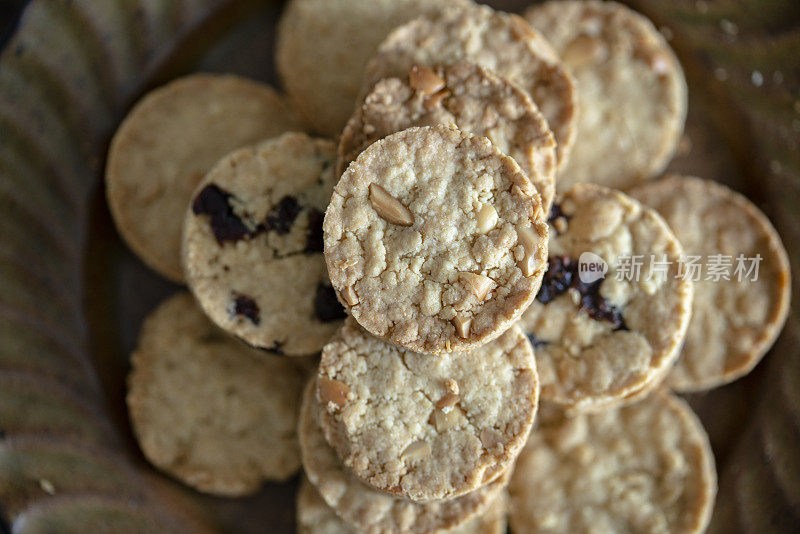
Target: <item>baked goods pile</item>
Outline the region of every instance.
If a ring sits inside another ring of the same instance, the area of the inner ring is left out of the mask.
[[[513,532],[701,532],[710,520],[717,485],[712,451],[701,422],[675,393],[711,389],[741,377],[754,367],[774,342],[787,315],[790,283],[787,256],[771,223],[750,201],[720,184],[692,177],[660,177],[679,144],[686,115],[687,89],[680,65],[665,39],[646,18],[617,3],[588,0],[551,1],[531,6],[522,18],[463,0],[290,0],[280,22],[276,60],[288,97],[255,82],[224,75],[191,75],[152,92],[134,107],[112,141],[106,175],[109,204],[120,233],[146,264],[190,289],[164,302],[144,323],[129,382],[128,402],[133,428],[145,456],[157,467],[200,491],[233,497],[254,493],[264,480],[284,481],[303,466],[296,516],[300,533],[505,532],[507,519]]]

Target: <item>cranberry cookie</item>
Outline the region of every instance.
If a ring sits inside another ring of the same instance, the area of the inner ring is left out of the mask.
[[[557,199],[552,212],[549,267],[535,301],[525,313],[520,324],[534,344],[542,386],[542,399],[575,410],[593,409],[623,399],[662,377],[677,358],[691,316],[692,282],[681,275],[683,248],[658,213],[622,193],[591,184],[579,184]]]
[[[330,141],[311,138],[301,133],[288,133],[254,147],[238,150],[219,161],[198,187],[186,215],[183,243],[183,255],[188,285],[206,313],[218,326],[255,346],[294,356],[316,354],[340,325],[345,313],[329,283],[323,256],[322,220],[334,185],[335,145]]]

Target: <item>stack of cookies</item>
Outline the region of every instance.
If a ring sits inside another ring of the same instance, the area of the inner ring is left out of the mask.
[[[107,170],[109,204],[121,234],[149,266],[192,290],[169,299],[146,320],[133,361],[128,400],[134,430],[149,461],[199,491],[228,496],[252,494],[264,480],[285,480],[303,465],[296,515],[301,533],[505,532],[507,516],[513,532],[700,532],[708,525],[716,491],[714,460],[705,431],[686,403],[672,392],[708,390],[749,373],[777,338],[788,309],[788,262],[779,238],[765,216],[747,199],[716,183],[678,175],[654,181],[672,158],[682,134],[688,96],[681,67],[664,38],[644,17],[619,4],[592,0],[550,1],[530,7],[523,18],[463,0],[291,0],[280,23],[277,60],[289,98],[253,82],[230,76],[195,75],[175,82],[145,97],[125,120],[112,143]]]

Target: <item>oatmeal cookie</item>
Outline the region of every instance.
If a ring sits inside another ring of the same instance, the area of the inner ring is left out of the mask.
[[[277,68],[287,92],[319,132],[331,137],[338,136],[354,109],[366,64],[381,42],[392,29],[418,16],[430,13],[445,6],[467,6],[472,4],[471,0],[291,0],[286,6],[278,26],[276,60]]]
[[[374,86],[343,131],[339,145],[338,176],[365,149],[374,142],[396,132],[415,126],[451,125],[475,135],[489,138],[501,151],[515,159],[526,173],[541,196],[544,210],[549,210],[555,190],[554,180],[556,163],[555,141],[546,121],[525,92],[484,68],[467,61],[449,67],[439,66],[413,66],[406,76],[381,80]]]
[[[297,411],[306,374],[291,360],[257,351],[230,337],[208,321],[189,293],[180,293],[166,301],[147,318],[142,329],[138,345],[132,356],[132,370],[128,380],[127,402],[134,432],[144,454],[155,466],[199,491],[224,496],[239,496],[255,493],[265,480],[286,480],[296,472],[300,465],[296,433]]]
[[[558,411],[543,409],[539,422],[517,463],[510,485],[510,526],[514,532],[537,533],[568,533],[594,531],[607,533],[652,532],[686,534],[703,532],[710,519],[716,492],[716,475],[713,456],[708,438],[699,420],[684,401],[663,390],[640,402],[621,409],[567,417]]]
[[[526,21],[545,35],[577,81],[581,113],[578,119],[576,139],[566,166],[560,171],[557,182],[559,191],[565,191],[576,183],[589,182],[620,189],[657,175],[664,169],[674,153],[682,134],[687,112],[687,87],[681,66],[665,39],[649,20],[625,6],[614,1],[580,0],[550,1],[530,7],[525,14]]]
[[[520,324],[533,343],[542,385],[542,399],[578,411],[613,403],[640,390],[663,374],[676,361],[691,315],[692,281],[681,276],[683,248],[658,213],[622,193],[591,184],[579,184],[557,199],[552,211],[549,267],[535,301],[524,314]]]
[[[495,11],[485,5],[466,8],[450,8],[426,17],[420,17],[394,30],[379,47],[377,54],[367,66],[362,94],[366,94],[381,78],[405,75],[415,65],[451,64],[466,60],[490,69],[529,93],[547,121],[556,141],[559,166],[565,163],[574,140],[578,111],[577,90],[574,81],[546,39],[519,16]]]
[[[329,282],[323,257],[322,221],[334,184],[335,146],[331,141],[311,138],[301,133],[288,133],[254,147],[241,149],[220,160],[196,189],[186,215],[183,245],[183,255],[188,285],[206,313],[218,326],[255,346],[294,356],[316,354],[340,325],[345,314]]]
[[[487,139],[444,127],[413,128],[389,136],[368,147],[348,168],[336,187],[324,220],[325,255],[333,287],[356,320],[372,334],[413,351],[436,354],[469,350],[496,338],[514,322],[533,299],[546,265],[548,231],[539,196],[515,160],[503,154]]]
[[[298,534],[358,534],[360,531],[339,517],[334,510],[330,508],[310,481],[304,476],[300,486],[297,501]],[[506,517],[508,496],[506,491],[501,491],[497,496],[493,498],[486,511],[480,516],[470,520],[458,527],[446,530],[447,534],[506,534]]]
[[[632,196],[661,214],[683,245],[687,256],[700,259],[699,265],[706,265],[696,281],[692,317],[678,363],[666,380],[670,387],[680,391],[706,390],[729,382],[751,371],[775,341],[787,317],[791,288],[789,262],[779,236],[764,214],[746,198],[722,185],[693,177],[672,176],[659,181],[641,185],[630,192]],[[716,257],[727,273],[718,279],[709,269]]]
[[[369,534],[395,534],[436,533],[459,527],[485,513],[505,489],[510,475],[508,471],[493,482],[466,495],[451,500],[419,503],[399,498],[370,487],[360,481],[344,466],[334,450],[326,442],[319,424],[320,408],[314,394],[316,380],[311,380],[306,388],[300,412],[299,433],[302,461],[307,476],[327,505],[333,509],[339,517],[359,531]]]
[[[414,501],[452,499],[489,483],[509,468],[525,443],[536,413],[539,386],[532,347],[518,327],[512,327],[496,340],[469,352],[431,356],[397,348],[369,335],[350,318],[323,350],[317,383],[316,398],[322,407],[320,423],[326,439],[354,475],[374,487]]]
[[[303,129],[304,123],[279,94],[270,87],[232,75],[196,74],[174,81],[148,94],[133,109],[120,126],[111,143],[106,170],[106,188],[108,204],[119,232],[134,252],[149,266],[172,281],[182,282],[184,278],[180,262],[180,246],[183,215],[196,185],[217,160],[234,149],[294,130]]]

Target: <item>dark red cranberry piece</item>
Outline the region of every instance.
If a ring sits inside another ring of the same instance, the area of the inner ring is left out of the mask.
[[[192,208],[193,213],[197,215],[209,215],[211,219],[211,228],[218,243],[222,245],[226,242],[234,242],[252,236],[251,232],[238,216],[234,212],[229,202],[231,195],[214,184],[210,184],[202,189],[193,201]]]
[[[578,279],[576,284],[576,288],[579,292],[581,296],[581,308],[591,317],[596,320],[609,322],[614,326],[615,330],[628,330],[623,318],[620,310],[609,303],[599,292],[602,279],[588,284],[583,283]]]
[[[322,253],[324,248],[323,237],[323,227],[324,213],[314,208],[310,208],[308,214],[308,232],[305,253]]]
[[[530,342],[534,348],[538,348],[547,345],[548,343],[547,341],[540,339],[535,336],[535,334],[527,334],[527,336]]]
[[[330,286],[319,284],[317,288],[314,302],[315,308],[315,315],[321,322],[329,322],[344,319],[347,315],[337,298],[334,289]]]
[[[234,297],[234,311],[235,315],[245,317],[251,321],[255,325],[260,325],[260,309],[254,299],[248,296],[239,294]]]
[[[550,302],[560,295],[564,293],[572,286],[573,282],[577,277],[577,270],[578,266],[576,262],[567,256],[550,256],[548,259],[548,269],[545,274],[542,281],[541,288],[536,298],[541,303],[546,304]]]
[[[297,217],[302,210],[302,208],[298,203],[296,198],[291,196],[286,196],[281,199],[278,204],[274,206],[267,216],[264,226],[269,231],[274,231],[280,235],[284,235],[290,232],[294,222]]]

